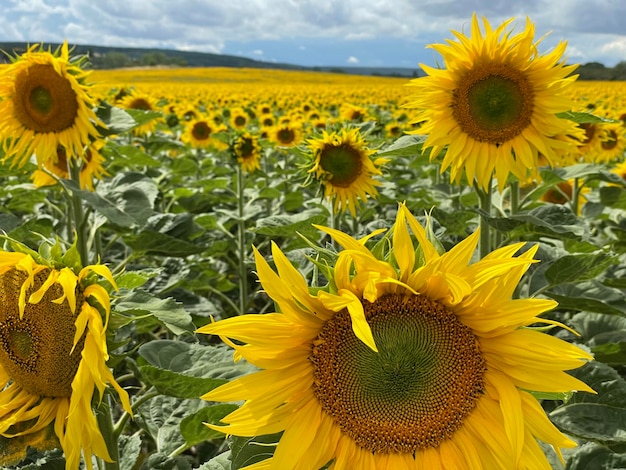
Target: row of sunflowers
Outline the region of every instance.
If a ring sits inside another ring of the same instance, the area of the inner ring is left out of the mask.
[[[626,219],[626,96],[622,82],[578,82],[563,42],[543,53],[532,22],[507,21],[495,27],[474,15],[470,34],[452,31],[454,38],[431,46],[441,57],[441,68],[424,66],[420,78],[372,77],[305,71],[237,69],[166,69],[90,70],[89,57],[74,57],[67,43],[55,51],[36,44],[0,68],[1,247],[0,258],[0,466],[10,469],[188,470],[287,469],[617,469],[626,466]]]

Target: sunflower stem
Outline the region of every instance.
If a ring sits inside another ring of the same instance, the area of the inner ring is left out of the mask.
[[[487,218],[491,216],[492,196],[492,186],[490,180],[486,191],[481,188],[475,183],[475,189],[479,198],[479,206],[481,210],[479,224],[480,229],[479,250],[480,259],[484,258],[491,250],[491,238],[490,227],[488,223]]]
[[[519,181],[515,180],[510,182],[509,186],[510,194],[510,214],[512,215],[516,214],[519,210],[520,198]]]
[[[246,312],[247,306],[247,287],[246,246],[245,228],[244,181],[244,175],[241,165],[237,165],[237,193],[238,215],[238,255],[239,277],[239,314],[242,315]]]
[[[107,394],[102,400],[97,410],[97,418],[98,426],[106,444],[112,462],[103,462],[105,470],[120,470],[119,461],[119,453],[118,440],[114,430],[113,422],[111,413],[110,398]]]
[[[574,178],[572,185],[572,194],[570,202],[571,209],[574,214],[578,217],[579,205],[579,195],[582,188],[579,182],[579,178]]]
[[[86,226],[86,219],[82,201],[79,195],[72,191],[71,197],[70,199],[73,213],[74,225],[74,232],[76,239],[76,244],[81,260],[82,265],[85,266],[90,262],[88,254]],[[80,188],[80,177],[81,165],[77,162],[68,162],[68,169],[72,181]]]

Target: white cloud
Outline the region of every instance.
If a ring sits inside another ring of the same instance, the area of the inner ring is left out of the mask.
[[[349,64],[357,64],[359,63],[359,59],[354,56],[350,56],[347,60],[346,62]]]
[[[570,57],[587,61],[601,60],[615,63],[626,58],[623,45],[626,40],[626,2],[614,0],[427,0],[418,3],[411,0],[249,0],[109,0],[101,2],[90,0],[9,0],[9,5],[0,10],[0,41],[59,42],[65,39],[72,43],[116,46],[173,48],[209,52],[241,50],[262,50],[265,56],[277,57],[278,62],[283,61],[277,48],[308,51],[298,57],[305,61],[315,48],[324,47],[340,61],[360,46],[365,50],[356,52],[362,64],[379,60],[416,63],[424,61],[432,62],[433,52],[424,48],[427,44],[452,38],[451,30],[468,32],[472,12],[487,16],[493,26],[515,15],[522,28],[527,14],[535,24],[537,38],[549,32],[552,43],[564,38],[572,46],[568,53]],[[369,46],[380,40],[388,41],[385,53]],[[271,52],[266,41],[275,41],[275,46]],[[401,58],[398,50],[404,48]]]

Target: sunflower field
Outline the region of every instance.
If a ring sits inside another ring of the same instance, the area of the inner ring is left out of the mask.
[[[0,466],[7,469],[190,470],[384,469],[388,470],[615,469],[626,468],[626,85],[621,82],[579,82],[563,42],[543,53],[530,20],[514,34],[512,19],[496,26],[474,15],[471,31],[429,46],[442,56],[439,69],[421,65],[425,75],[414,79],[281,70],[209,68],[148,68],[92,70],[87,56],[74,56],[67,43],[55,51],[37,44],[0,67]]]

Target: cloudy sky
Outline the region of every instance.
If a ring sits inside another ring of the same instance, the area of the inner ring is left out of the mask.
[[[585,63],[595,61],[611,66],[626,59],[626,1],[620,0],[252,0],[2,0],[0,41],[59,42],[66,40],[71,44],[179,49],[244,56],[259,60],[311,66],[337,66],[348,65],[416,68],[419,63],[434,65],[439,56],[427,44],[440,43],[451,37],[450,30],[468,31],[472,12],[485,17],[494,25],[514,16],[522,28],[527,16],[536,24],[536,38],[550,32],[542,44],[546,51],[562,39],[568,42],[568,62]]]

